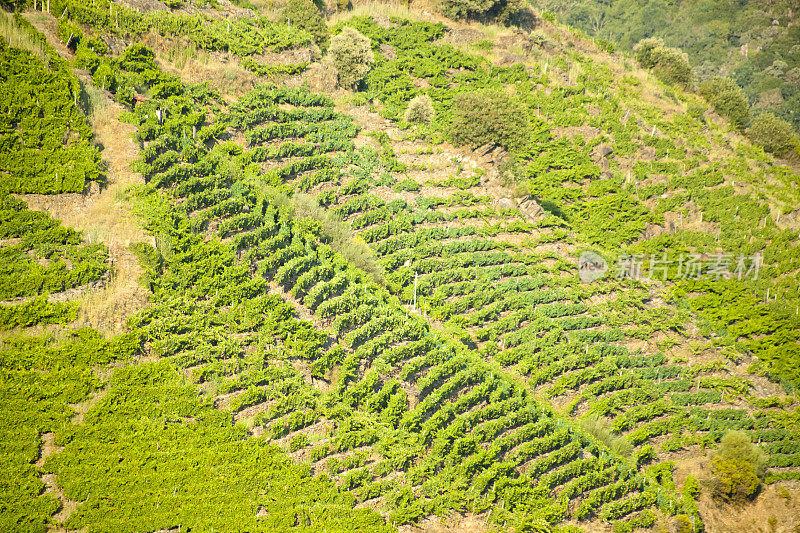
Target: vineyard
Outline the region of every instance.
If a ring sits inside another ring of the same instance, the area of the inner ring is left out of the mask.
[[[611,68],[607,53],[574,30],[552,26],[550,34],[505,45],[455,39],[458,30],[443,23],[355,16],[339,18],[330,35],[350,26],[370,39],[376,61],[356,95],[316,94],[298,82],[308,66],[262,64],[265,54],[325,41],[266,17],[226,19],[200,13],[141,12],[105,0],[86,5],[69,1],[56,4],[58,31],[74,62],[106,96],[129,107],[117,118],[135,126],[140,156],[134,167],[145,183],[126,190],[125,199],[152,240],[130,245],[142,266],[150,304],[128,320],[128,333],[110,339],[74,325],[80,304],[47,296],[96,282],[109,273],[106,247],[27,207],[18,194],[75,192],[102,176],[103,165],[77,101],[81,91],[68,63],[49,50],[45,60],[0,41],[7,84],[14,89],[2,153],[9,176],[0,197],[0,300],[0,350],[4,396],[3,471],[3,528],[43,531],[60,522],[66,530],[390,531],[434,517],[477,516],[487,527],[517,531],[631,531],[687,522],[694,532],[706,528],[696,491],[675,477],[685,457],[702,457],[730,431],[741,430],[766,454],[766,484],[800,481],[798,264],[798,174],[727,131],[698,96],[653,79],[630,65]],[[187,83],[137,39],[146,34],[182,40],[210,53],[230,54],[264,81],[237,99],[210,84]],[[527,127],[482,146],[451,131],[470,103],[508,92]],[[434,105],[431,123],[412,125],[405,118],[410,100],[423,94]],[[587,251],[609,263],[608,275],[586,282],[578,260]],[[83,166],[57,179],[55,150]],[[512,66],[500,64],[504,46],[526,55]],[[28,112],[43,101],[67,100],[37,117]],[[29,177],[14,173],[24,166],[12,156],[33,161]]]
[[[164,267],[175,280],[159,282],[153,292],[170,307],[156,306],[137,324],[155,355],[171,358],[195,380],[224,397],[222,404],[256,434],[268,435],[308,462],[313,473],[328,473],[361,502],[385,501],[395,524],[453,510],[493,511],[493,521],[515,521],[533,496],[543,504],[541,520],[555,522],[571,517],[609,516],[619,520],[653,503],[645,494],[648,483],[589,437],[577,431],[518,384],[459,343],[431,330],[424,320],[408,312],[393,295],[351,265],[333,248],[318,219],[293,217],[292,206],[282,202],[282,191],[346,190],[353,199],[388,171],[369,147],[354,150],[355,125],[333,109],[330,100],[304,91],[265,86],[249,94],[218,119],[225,125],[246,134],[247,146],[220,144],[186,161],[174,150],[175,136],[164,130],[145,148],[141,171],[153,189],[139,192],[149,209],[170,209],[148,217],[159,225],[149,229],[180,249]],[[207,299],[209,319],[219,323],[218,306],[241,305],[219,324],[221,331],[235,331],[242,338],[233,343],[211,333],[208,323],[198,330],[185,325],[200,319],[194,305],[190,317],[174,305],[176,295]],[[305,323],[273,324],[291,310],[268,295],[270,284],[306,307],[330,330],[325,334]],[[213,247],[213,261],[230,261],[235,283],[199,273],[216,271],[201,264],[212,253],[204,247]],[[192,245],[194,233],[221,238],[217,245]],[[141,131],[148,131],[148,107],[136,106]],[[583,505],[581,495],[594,489],[601,491]],[[355,205],[337,193],[343,212]],[[224,174],[219,173],[220,154],[226,154]],[[169,204],[154,199],[163,194],[174,200]],[[322,396],[314,382],[331,388]],[[321,132],[327,132],[325,144],[315,142]],[[555,479],[542,484],[541,477],[549,472]],[[352,165],[373,159],[372,167]],[[287,366],[263,366],[276,360]],[[181,153],[197,153],[184,146]]]
[[[92,134],[86,120],[76,105],[79,91],[78,83],[66,62],[52,52],[44,61],[31,52],[10,47],[3,40],[0,44],[0,109],[0,175],[3,181],[3,189],[9,192],[51,194],[66,192],[81,192],[88,181],[102,181],[99,151],[90,143]]]
[[[103,244],[83,244],[80,234],[63,226],[42,213],[28,210],[25,203],[7,194],[0,193],[0,230],[2,266],[0,273],[0,297],[5,305],[0,306],[0,329],[6,330],[19,326],[30,326],[40,323],[62,323],[75,321],[76,309],[73,303],[48,302],[47,294],[59,293],[98,281],[108,272],[107,251]]]

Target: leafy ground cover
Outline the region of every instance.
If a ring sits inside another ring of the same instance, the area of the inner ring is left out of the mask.
[[[121,117],[135,125],[142,156],[136,167],[147,183],[127,193],[156,245],[136,244],[153,304],[130,320],[130,334],[110,341],[85,330],[62,339],[7,338],[2,354],[9,362],[3,385],[19,396],[18,380],[56,379],[75,388],[56,391],[46,382],[34,411],[47,419],[19,422],[26,451],[3,454],[27,485],[8,489],[16,513],[41,531],[60,503],[41,492],[40,474],[53,475],[71,509],[64,526],[89,530],[222,529],[254,530],[299,529],[375,530],[454,512],[480,514],[499,527],[550,529],[567,520],[601,520],[624,532],[670,517],[701,522],[693,492],[680,493],[672,475],[674,454],[715,446],[726,430],[742,430],[767,453],[768,481],[798,478],[796,379],[796,233],[777,225],[797,201],[793,173],[746,144],[733,142],[719,126],[688,110],[699,98],[648,80],[678,109],[667,114],[647,102],[636,70],[619,77],[589,51],[565,50],[552,62],[493,67],[483,48],[445,45],[446,25],[396,20],[387,28],[363,16],[346,22],[371,38],[377,61],[364,86],[384,122],[360,121],[342,112],[333,99],[301,88],[264,84],[234,102],[207,85],[190,85],[161,71],[151,50],[136,44],[118,54],[88,47],[104,30],[123,35],[109,17],[93,23],[94,28],[81,30],[77,60],[89,68],[96,84],[119,79],[112,93],[124,103],[140,90],[150,97]],[[539,202],[545,213],[532,217],[491,183],[487,170],[446,144],[458,94],[508,90],[533,126],[522,142],[507,143],[506,184]],[[634,254],[764,254],[759,278],[681,279],[673,264],[664,283],[612,275],[589,284],[581,282],[575,257],[588,248],[613,261]],[[436,111],[431,125],[411,128],[401,120],[409,100],[427,93]],[[34,465],[42,432],[64,448]],[[74,404],[103,389],[81,417],[70,419]],[[9,196],[9,221],[27,212]],[[26,416],[19,400],[7,412],[14,421]],[[155,24],[156,16],[135,14],[135,24]],[[382,55],[380,44],[395,46],[396,59]],[[184,20],[174,15],[157,15],[165,25]],[[211,493],[224,495],[224,503],[208,500]]]
[[[92,134],[85,117],[80,112],[76,104],[80,89],[77,80],[64,60],[52,53],[43,60],[29,51],[10,47],[5,40],[0,40],[0,145],[0,174],[3,180],[3,189],[9,192],[51,194],[65,192],[82,192],[87,181],[101,181],[100,153],[91,143]]]

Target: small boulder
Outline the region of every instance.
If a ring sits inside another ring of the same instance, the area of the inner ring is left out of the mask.
[[[512,209],[518,206],[516,204],[513,199],[507,198],[502,198],[496,201],[496,207],[499,209]]]
[[[380,45],[380,53],[388,60],[393,60],[397,58],[397,55],[395,47],[384,43]]]
[[[490,160],[496,163],[501,163],[508,155],[505,149],[499,146],[498,146],[490,153]]]
[[[499,59],[495,62],[495,66],[512,66],[519,63],[524,63],[526,58],[523,56],[516,54],[506,54]]]
[[[606,143],[604,143],[597,146],[594,151],[597,156],[603,158],[607,157],[613,153],[613,149],[611,145]]]
[[[371,14],[372,19],[376,22],[377,25],[383,28],[391,28],[395,26],[391,21],[388,16],[382,13],[376,13]]]
[[[544,214],[544,210],[530,195],[518,200],[518,207],[522,213],[525,217],[531,219],[535,219],[540,217]]]
[[[496,147],[496,143],[488,143],[482,146],[481,146],[474,151],[474,157],[479,159],[483,158],[492,152]]]

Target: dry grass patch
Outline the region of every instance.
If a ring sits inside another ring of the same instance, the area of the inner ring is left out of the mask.
[[[195,47],[180,40],[166,38],[152,32],[142,36],[141,42],[153,50],[156,56],[158,65],[166,72],[177,76],[185,83],[190,84],[208,82],[211,87],[218,90],[226,98],[243,96],[260,82],[259,77],[243,68],[238,58],[232,54],[226,53],[211,53],[199,50]]]
[[[39,57],[42,61],[46,61],[46,48],[42,43],[36,40],[27,32],[21,28],[14,19],[14,15],[4,10],[0,10],[0,36],[12,46],[26,50]]]
[[[99,192],[69,195],[48,196],[44,195],[24,195],[30,209],[47,211],[55,218],[59,219],[67,226],[84,231],[84,238],[91,242],[103,242],[108,248],[112,264],[111,281],[102,290],[88,294],[82,304],[78,321],[106,332],[118,332],[124,330],[125,318],[147,304],[147,293],[138,283],[141,272],[137,259],[128,249],[131,243],[151,240],[149,236],[141,229],[131,213],[125,199],[124,191],[130,186],[143,183],[141,176],[130,169],[130,165],[138,156],[138,147],[132,138],[134,127],[117,121],[116,116],[122,109],[119,105],[108,101],[97,90],[87,86],[89,98],[93,103],[89,118],[98,143],[103,146],[102,156],[108,167],[108,186]]]
[[[374,0],[354,0],[352,9],[335,13],[328,18],[328,24],[332,26],[339,22],[347,20],[355,16],[371,16],[376,13],[388,17],[395,17],[432,22],[444,22],[450,24],[453,23],[438,13],[439,5],[435,0],[418,0],[408,4],[379,2]]]

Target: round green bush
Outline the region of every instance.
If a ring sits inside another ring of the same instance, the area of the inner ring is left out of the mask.
[[[678,84],[688,88],[693,86],[693,72],[686,54],[677,49],[664,46],[663,40],[654,38],[647,38],[639,42],[634,48],[634,57],[643,68],[652,69],[654,74],[660,79],[666,83]]]
[[[765,473],[766,457],[763,451],[751,443],[750,438],[743,431],[729,431],[723,436],[718,450],[712,458],[712,471],[713,477],[711,481],[712,494],[717,498],[727,501],[742,503],[754,498],[760,489]]]
[[[517,100],[501,90],[483,90],[458,94],[453,101],[453,118],[450,135],[454,144],[458,146],[466,145],[475,148],[490,143],[495,143],[511,151],[521,149],[528,141],[529,120],[526,107]]]
[[[309,32],[320,47],[324,48],[327,44],[329,36],[329,29],[319,9],[314,3],[309,0],[289,0],[282,14],[284,20],[288,20],[292,26]]]
[[[763,147],[765,151],[781,156],[790,152],[798,143],[797,139],[794,137],[791,124],[777,117],[771,113],[762,113],[755,118],[746,133],[748,137],[753,142]]]
[[[434,114],[433,104],[431,98],[427,95],[418,95],[411,100],[404,114],[404,120],[413,124],[428,124],[432,121]]]
[[[374,62],[374,57],[370,40],[355,29],[348,27],[344,27],[341,33],[332,38],[328,52],[328,56],[339,73],[339,82],[342,86],[355,89],[360,80],[368,73]]]
[[[720,78],[718,77],[700,84],[699,92],[720,116],[727,118],[736,128],[743,129],[749,120],[749,109],[747,97],[742,90],[735,82],[728,78]]]

